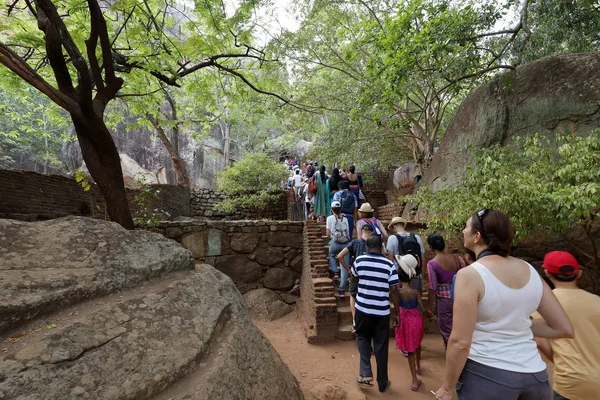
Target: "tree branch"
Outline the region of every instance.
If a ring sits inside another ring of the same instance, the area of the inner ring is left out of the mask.
[[[75,111],[78,107],[76,102],[67,95],[53,87],[46,81],[28,64],[11,49],[0,41],[0,63],[6,67],[21,78],[26,82],[50,98],[54,102],[69,112]]]
[[[62,45],[71,59],[74,66],[78,73],[78,83],[79,103],[88,101],[91,106],[92,82],[91,75],[86,61],[71,36],[58,12],[56,7],[51,0],[33,0],[38,8],[38,13],[42,9],[48,22],[52,27],[49,32],[55,31]],[[62,50],[60,54],[62,58]]]

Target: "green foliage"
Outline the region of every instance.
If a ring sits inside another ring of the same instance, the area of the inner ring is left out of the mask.
[[[218,173],[218,190],[225,196],[224,200],[217,205],[227,212],[231,212],[238,208],[246,208],[263,209],[271,202],[277,199],[281,194],[280,189],[287,176],[285,167],[280,163],[272,160],[264,153],[245,154],[242,160]]]
[[[76,182],[80,184],[84,191],[90,191],[92,182],[88,179],[86,174],[83,170],[79,169],[75,169],[74,171],[74,175]]]
[[[561,233],[576,223],[589,224],[597,215],[600,202],[600,130],[587,137],[559,135],[553,143],[539,135],[518,139],[514,148],[497,146],[477,151],[474,164],[468,168],[461,187],[433,191],[427,187],[422,188],[418,193],[403,200],[418,203],[419,208],[432,216],[428,223],[429,230],[459,231],[471,215],[482,208],[498,209],[508,214],[514,226],[516,242],[531,235],[550,232]]]
[[[13,86],[7,81],[1,81],[0,86],[0,167],[8,168],[14,165],[33,164],[39,167],[40,172],[45,172],[48,167],[61,170],[67,170],[60,158],[64,142],[73,139],[68,136],[67,128],[70,123],[68,116],[65,112],[43,95],[31,87],[18,82]]]
[[[133,198],[133,201],[137,209],[133,216],[134,223],[140,227],[150,228],[156,226],[161,219],[162,213],[160,210],[156,209],[152,210],[151,207],[152,202],[157,199],[160,193],[160,189],[153,187],[147,183],[143,173],[139,173],[136,177],[136,183],[140,186]]]

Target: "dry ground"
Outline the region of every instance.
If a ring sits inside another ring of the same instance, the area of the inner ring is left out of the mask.
[[[395,342],[390,339],[389,368],[389,378],[392,383],[388,392],[382,394],[375,388],[360,388],[353,379],[358,375],[358,352],[354,341],[343,341],[322,345],[313,345],[307,344],[297,311],[296,311],[279,320],[271,322],[254,321],[279,353],[281,357],[299,381],[307,400],[315,399],[310,393],[311,388],[324,382],[343,387],[348,393],[347,400],[369,399],[367,400],[399,398],[406,400],[429,399],[435,398],[429,390],[437,390],[441,384],[444,365],[444,354],[442,337],[438,335],[426,335],[423,343],[422,378],[423,384],[418,392],[410,391],[411,377],[407,361],[395,347]],[[375,361],[372,357],[372,364],[375,372]]]

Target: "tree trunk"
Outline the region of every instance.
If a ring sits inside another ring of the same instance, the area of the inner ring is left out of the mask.
[[[107,212],[111,220],[118,223],[126,229],[133,229],[134,225],[124,185],[122,169],[117,148],[103,120],[93,112],[72,117],[83,158],[90,173],[105,199]]]

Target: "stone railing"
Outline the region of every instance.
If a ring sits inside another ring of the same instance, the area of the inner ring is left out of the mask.
[[[241,293],[263,287],[278,291],[291,290],[302,272],[303,223],[286,221],[206,221],[194,220],[177,222],[163,222],[151,230],[162,234],[181,243],[185,247],[192,251],[197,262],[207,263],[231,277]]]

